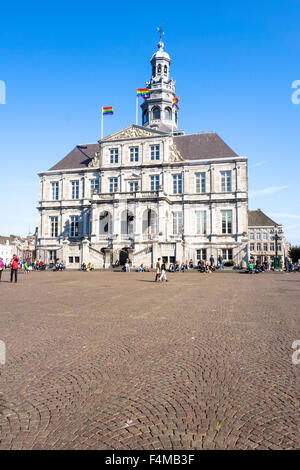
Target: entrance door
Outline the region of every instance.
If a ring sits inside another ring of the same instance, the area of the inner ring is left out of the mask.
[[[120,265],[124,266],[126,262],[127,259],[129,258],[127,249],[125,248],[124,248],[120,251],[119,256],[119,261]]]

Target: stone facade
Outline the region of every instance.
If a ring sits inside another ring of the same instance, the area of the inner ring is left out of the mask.
[[[172,122],[166,123],[168,117],[164,107],[170,108],[175,92],[174,82],[169,80],[169,67],[165,79],[155,76],[164,69],[164,59],[169,64],[168,57],[161,58],[163,48],[159,42],[158,56],[151,59],[153,77],[147,84],[150,88],[150,97],[144,100],[141,110],[148,113],[143,126],[132,125],[104,138],[97,143],[78,146],[66,157],[50,170],[40,173],[39,229],[37,246],[38,256],[48,262],[58,259],[63,260],[68,268],[79,268],[81,264],[91,262],[97,268],[108,268],[118,259],[122,264],[128,256],[134,266],[144,265],[154,266],[158,257],[177,263],[191,259],[196,263],[201,259],[209,260],[212,254],[216,261],[219,254],[226,260],[233,260],[238,264],[247,264],[248,191],[247,158],[236,155],[215,133],[186,135],[177,129],[178,104],[169,117]],[[160,111],[155,120],[151,118],[154,104]],[[167,94],[166,85],[172,86],[172,93]],[[161,67],[154,70],[156,61],[161,61]]]

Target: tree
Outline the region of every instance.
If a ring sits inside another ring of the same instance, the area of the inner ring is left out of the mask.
[[[295,247],[291,247],[291,249],[289,251],[289,256],[295,264],[300,258],[300,246],[293,246]]]

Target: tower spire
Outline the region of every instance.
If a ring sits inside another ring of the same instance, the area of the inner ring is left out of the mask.
[[[177,131],[178,112],[179,108],[178,103],[172,107],[173,99],[176,98],[175,88],[175,84],[174,80],[170,78],[170,68],[171,60],[169,54],[163,50],[164,44],[162,39],[165,34],[161,24],[157,28],[160,38],[158,45],[158,50],[152,56],[150,61],[152,66],[152,75],[150,80],[146,83],[146,87],[149,88],[149,97],[141,104],[142,112],[142,122],[143,126],[168,132]]]

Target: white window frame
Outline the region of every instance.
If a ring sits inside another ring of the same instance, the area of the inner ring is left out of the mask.
[[[173,235],[177,235],[181,233],[183,228],[183,215],[182,211],[177,211],[172,213],[173,217]]]
[[[139,147],[131,147],[129,148],[130,152],[130,162],[138,162],[139,160]]]
[[[118,191],[118,177],[112,177],[110,178],[109,179],[109,191],[110,193],[114,193]]]
[[[90,180],[90,187],[91,193],[93,193],[95,189],[98,194],[100,191],[100,180],[99,178],[95,178]]]
[[[222,171],[220,172],[221,178],[221,192],[232,192],[232,171],[230,170],[226,171]]]
[[[119,162],[119,149],[117,148],[111,148],[110,151],[110,163],[113,164],[118,164]]]
[[[79,236],[79,216],[77,215],[72,215],[74,216],[70,216],[70,232],[69,234],[71,238],[75,238]]]
[[[173,179],[173,193],[174,195],[178,194],[182,194],[183,184],[183,182],[182,173],[177,173],[179,174],[174,174],[172,175]]]
[[[222,210],[221,213],[221,233],[224,234],[232,234],[233,232],[233,217],[232,210]],[[223,224],[225,221],[225,231],[223,230],[224,228]]]
[[[160,175],[150,175],[150,190],[153,191],[157,191],[159,190],[160,180]]]
[[[59,200],[59,182],[57,181],[53,182],[51,182],[51,188],[52,200]]]
[[[58,236],[58,216],[51,216],[50,219],[50,234],[51,238],[57,238]]]
[[[206,191],[206,174],[205,172],[195,173],[196,183],[196,193],[205,193]]]
[[[73,180],[72,182],[71,180],[72,192],[72,200],[78,200],[79,198],[79,180]]]
[[[196,211],[196,234],[199,235],[206,235],[207,233],[207,211],[203,210],[201,211]]]
[[[152,162],[154,160],[160,160],[160,145],[151,145],[150,148],[150,152]]]
[[[138,181],[130,181],[129,184],[129,192],[137,192],[138,190]]]

